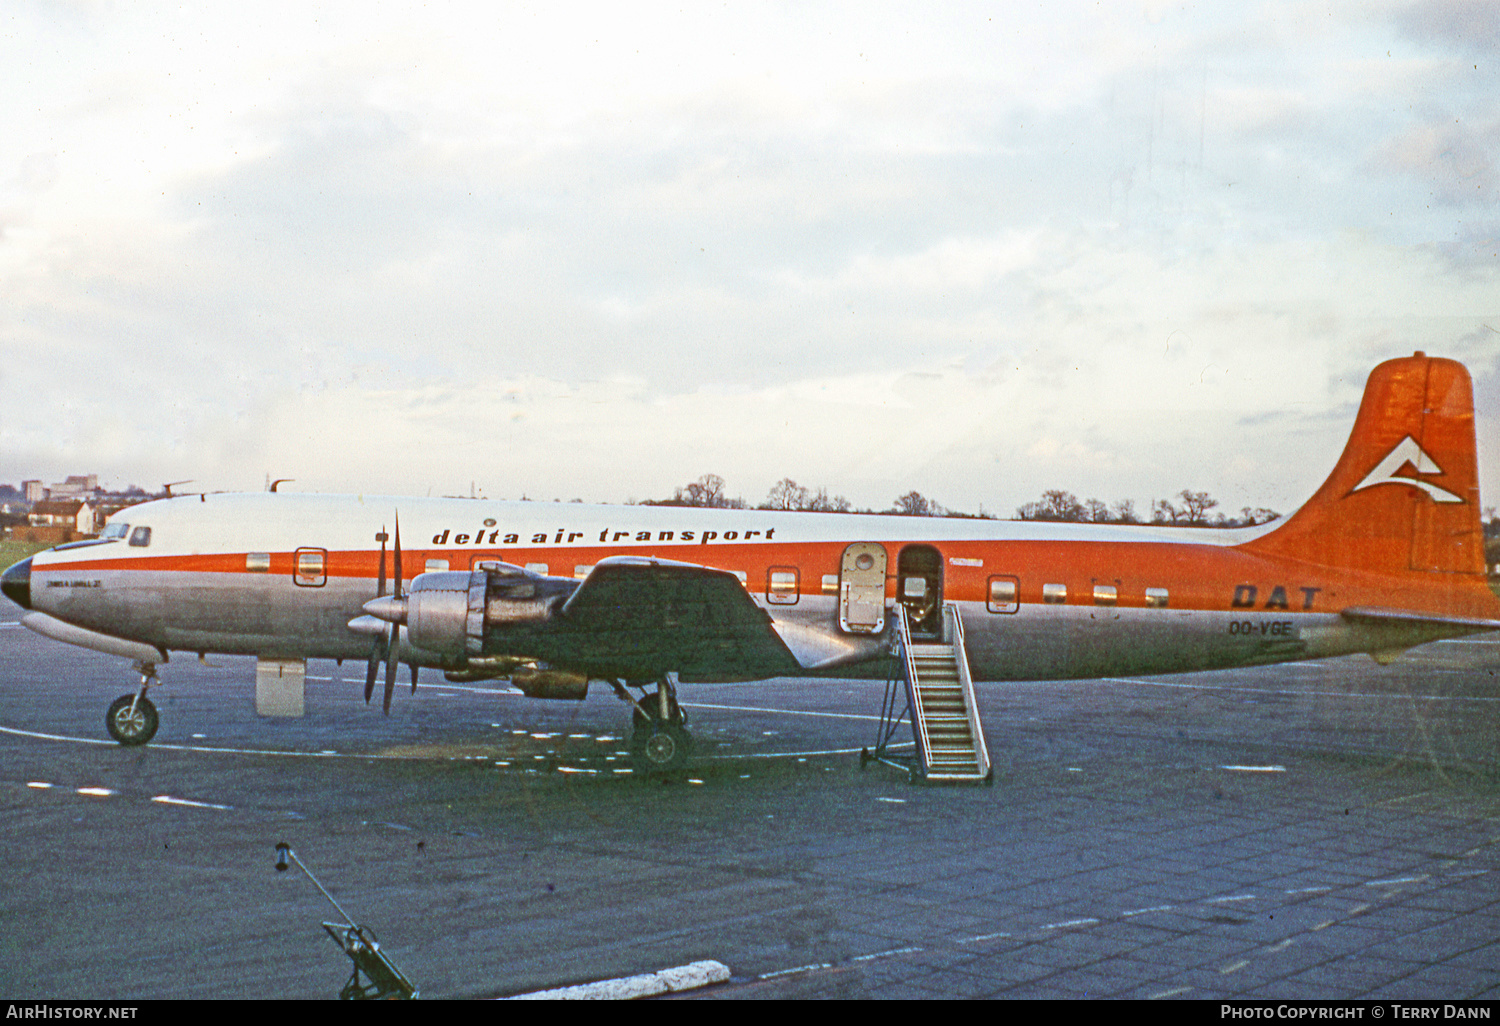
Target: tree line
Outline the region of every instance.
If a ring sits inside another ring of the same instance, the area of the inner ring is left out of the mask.
[[[1095,498],[1081,500],[1066,490],[1046,490],[1040,500],[1019,506],[1013,519],[1037,521],[1136,524],[1148,523],[1169,526],[1244,527],[1265,523],[1281,515],[1264,507],[1244,507],[1237,518],[1215,511],[1220,504],[1207,493],[1185,489],[1169,500],[1153,500],[1148,520],[1137,514],[1133,500],[1125,500],[1109,505]],[[879,513],[912,516],[1000,519],[982,511],[975,515],[952,510],[914,490],[897,497],[891,507],[882,510],[856,509],[844,495],[830,496],[825,488],[810,489],[787,477],[775,483],[764,501],[753,507],[745,499],[728,496],[724,479],[717,474],[705,474],[694,482],[676,489],[670,499],[647,500],[642,504],[691,507],[849,513]]]
[[[1171,500],[1153,500],[1148,521],[1137,514],[1133,500],[1124,500],[1108,506],[1100,500],[1092,498],[1080,501],[1073,493],[1062,490],[1045,491],[1040,501],[1025,504],[1017,509],[1016,519],[1025,520],[1119,524],[1150,524],[1170,526],[1237,528],[1263,524],[1280,516],[1279,512],[1263,507],[1243,507],[1238,518],[1215,511],[1220,504],[1207,492],[1184,489]]]

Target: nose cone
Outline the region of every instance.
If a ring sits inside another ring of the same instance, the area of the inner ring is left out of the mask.
[[[0,591],[18,605],[25,609],[31,610],[30,589],[31,557],[10,566],[0,577]]]
[[[362,607],[366,613],[389,623],[403,624],[407,622],[408,602],[407,598],[398,598],[392,595],[382,596],[366,602]]]

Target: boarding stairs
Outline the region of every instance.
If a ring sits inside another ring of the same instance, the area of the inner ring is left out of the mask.
[[[907,770],[913,782],[948,783],[992,783],[993,773],[969,671],[961,619],[954,603],[944,603],[941,638],[913,642],[905,607],[898,602],[892,611],[893,670],[886,689],[880,732],[875,750],[862,752],[862,762],[877,761]],[[902,721],[910,719],[916,754],[909,758],[890,753],[891,743]],[[895,711],[902,691],[905,695],[905,708],[899,713]]]

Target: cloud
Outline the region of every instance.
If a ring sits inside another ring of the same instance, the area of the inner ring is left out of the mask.
[[[1463,8],[1359,9],[1293,3],[1238,10],[1050,5],[1036,12],[957,6],[923,15],[881,5],[584,12],[579,8],[299,7],[163,12],[87,4],[63,18],[24,8],[36,46],[0,45],[0,99],[15,157],[0,173],[0,479],[88,472],[147,483],[193,476],[219,487],[258,487],[267,472],[322,489],[546,494],[597,499],[660,496],[710,470],[752,500],[785,475],[880,508],[913,486],[951,507],[1008,511],[1050,487],[1144,503],[1187,487],[1222,489],[1225,505],[1287,505],[1315,485],[1373,362],[1417,348],[1481,361],[1492,357],[1496,294],[1493,74],[1466,58],[1477,32]]]
[[[1500,6],[1486,0],[1425,0],[1405,6],[1397,13],[1397,22],[1404,31],[1413,37],[1425,41],[1453,47],[1467,53],[1492,57],[1500,48]]]
[[[1493,211],[1500,188],[1500,176],[1497,172],[1495,153],[1500,153],[1500,119],[1476,133],[1456,119],[1443,123],[1412,126],[1383,148],[1379,160],[1389,169],[1413,176],[1428,188],[1436,202],[1455,207],[1478,207],[1486,211]]]

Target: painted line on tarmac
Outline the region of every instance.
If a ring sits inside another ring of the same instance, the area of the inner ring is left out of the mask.
[[[1167,904],[1116,912],[1099,911],[1098,916],[1082,916],[1077,918],[956,939],[957,945],[975,945],[997,940],[1043,940],[1061,931],[1106,930],[1138,916],[1154,913],[1172,913],[1194,917],[1194,912],[1218,909],[1227,904],[1261,900],[1257,894],[1236,893],[1179,904]],[[1254,964],[1256,956],[1276,955],[1295,946],[1300,938],[1349,921],[1384,903],[1396,900],[1396,892],[1385,894],[1381,902],[1362,902],[1351,906],[1341,914],[1261,947],[1249,957],[1225,964],[1218,970],[1221,975],[1234,974]],[[800,974],[819,972],[883,958],[923,952],[926,948],[918,946],[892,949],[851,957],[838,962],[808,964],[759,974],[755,979],[763,981]],[[1463,877],[1465,872],[1423,874],[1398,878],[1385,878],[1344,885],[1340,890],[1351,893],[1356,886],[1387,887],[1415,884],[1442,885],[1444,877]],[[1334,891],[1332,886],[1313,886],[1283,891],[1286,896]],[[1153,994],[1152,999],[1181,995],[1194,989],[1186,986]],[[1464,855],[1471,856],[1481,850],[1477,847]],[[1277,902],[1272,907],[1279,910],[1282,906]],[[940,942],[934,949],[945,947]]]
[[[238,748],[198,745],[187,745],[153,742],[144,747],[158,750],[216,754],[227,754],[261,756],[404,761],[454,761],[459,757],[449,756],[436,756],[425,759],[421,756],[368,753],[346,753],[329,750],[317,752]],[[857,754],[865,749],[859,748],[719,755],[705,756],[708,761],[826,756]],[[122,747],[112,740],[69,736],[0,726],[0,734],[44,740],[112,747]],[[913,742],[889,746],[893,748],[910,747]]]
[[[1500,702],[1500,697],[1474,696],[1416,695],[1389,693],[1371,693],[1254,688],[1225,685],[1191,684],[1107,677],[1099,678],[1100,682],[1164,688],[1195,690],[1214,690],[1238,693],[1284,695],[1291,696],[1394,699],[1403,701],[1420,700],[1490,702]]]
[[[755,707],[683,701],[678,704],[686,708],[728,711],[758,712],[772,714],[878,722],[882,722],[882,717],[876,715],[832,713],[771,707]],[[490,696],[525,697],[524,693],[517,689],[480,688],[442,683],[418,685],[425,689],[456,691]],[[364,683],[359,680],[308,675],[307,680],[326,681],[349,683]],[[786,753],[802,755],[810,753]]]
[[[833,713],[771,707],[754,707],[697,702],[681,701],[680,705],[687,708],[729,711],[759,712],[773,714],[881,722],[883,718],[878,715]],[[482,688],[442,683],[420,684],[423,689],[456,691],[490,696],[525,697],[523,692],[512,687],[501,688]],[[309,675],[305,678],[310,681],[319,681],[363,684],[363,680]]]
[[[776,714],[882,722],[883,718],[875,715],[859,714],[846,714],[774,708],[713,704],[697,702],[679,702],[682,707],[731,711],[758,712]]]
[[[154,796],[150,800],[154,803],[187,807],[209,809],[223,811],[233,811],[234,807],[229,805],[178,798],[165,794]]]
[[[408,757],[371,754],[365,755],[328,751],[316,752],[227,748],[221,747],[185,745],[151,742],[146,748],[171,751],[183,751],[214,754],[237,754],[294,757],[382,759],[397,759]],[[0,726],[0,733],[37,739],[114,747],[123,747],[113,740],[67,736]]]
[[[858,754],[869,749],[867,745],[862,748],[854,748],[776,753],[749,753],[705,756],[712,760],[736,760],[795,757],[802,758],[817,756],[824,756]],[[914,747],[915,742],[887,746],[891,748]]]

